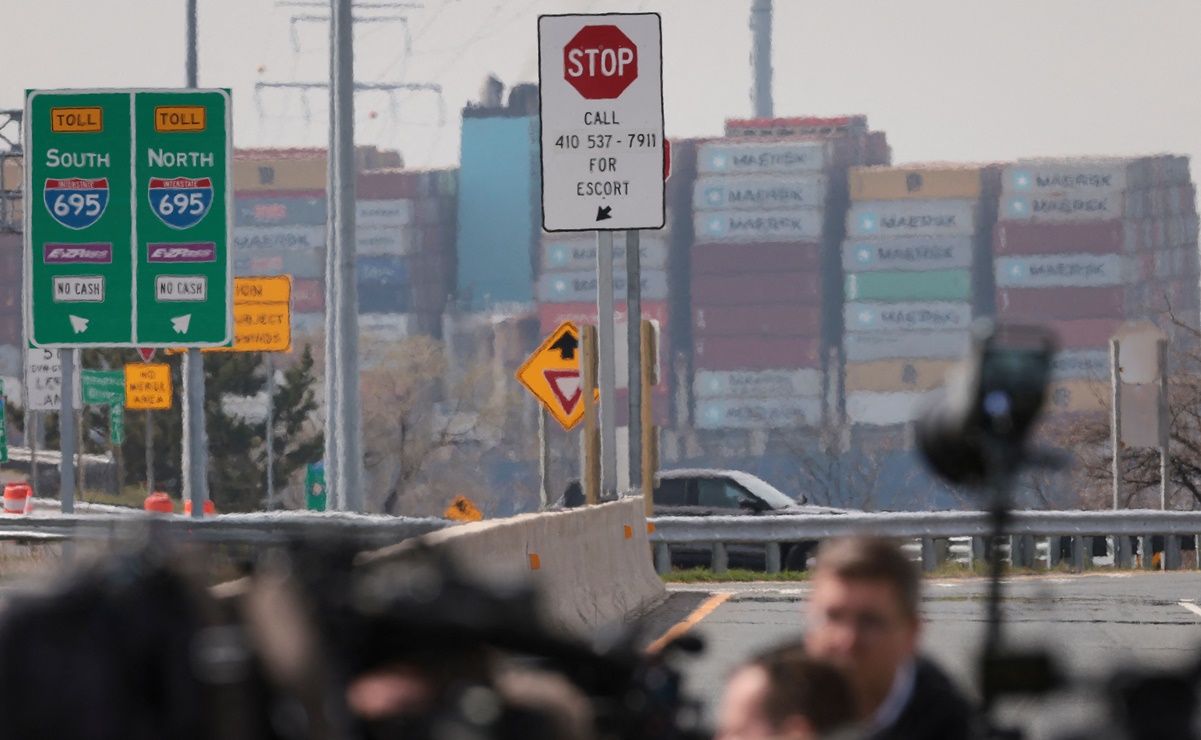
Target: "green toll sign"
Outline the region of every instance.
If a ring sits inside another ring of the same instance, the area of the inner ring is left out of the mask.
[[[26,184],[26,328],[30,344],[40,347],[220,347],[232,342],[232,155],[230,95],[225,90],[125,90],[117,91],[28,91],[25,110]]]

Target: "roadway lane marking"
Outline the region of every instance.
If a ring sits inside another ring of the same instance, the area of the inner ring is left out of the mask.
[[[1179,606],[1183,607],[1196,615],[1201,616],[1201,607],[1194,603],[1190,603],[1189,601],[1178,601]]]
[[[686,633],[693,627],[708,616],[731,597],[732,593],[724,593],[714,595],[683,620],[673,626],[660,637],[650,644],[646,649],[646,653],[655,654],[672,641]]]

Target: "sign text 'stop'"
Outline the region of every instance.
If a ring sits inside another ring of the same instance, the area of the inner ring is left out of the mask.
[[[618,98],[638,77],[638,48],[616,25],[590,25],[580,30],[564,48],[565,79],[585,98],[591,100],[604,100]]]

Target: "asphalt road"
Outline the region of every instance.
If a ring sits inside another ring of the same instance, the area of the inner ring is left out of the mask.
[[[1001,706],[1001,719],[1026,730],[1026,737],[1055,738],[1072,729],[1112,726],[1105,711],[1114,704],[1096,692],[1097,681],[1118,669],[1173,669],[1201,657],[1201,574],[1191,572],[1019,578],[1006,581],[1003,608],[1008,646],[1049,648],[1065,672],[1074,679],[1091,679],[1092,685],[1040,699],[1010,699]],[[718,594],[729,594],[728,598],[690,630],[706,640],[707,652],[686,662],[686,691],[705,702],[706,720],[710,726],[725,675],[744,658],[764,647],[799,636],[803,629],[807,583],[673,587],[670,600],[648,618],[649,631],[660,635]],[[986,580],[927,581],[924,602],[926,622],[922,640],[924,652],[942,665],[967,691],[976,692],[975,663],[984,633]]]

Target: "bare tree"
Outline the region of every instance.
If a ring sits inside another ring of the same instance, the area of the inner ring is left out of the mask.
[[[834,426],[825,425],[815,428],[794,430],[776,437],[794,464],[792,476],[796,490],[809,503],[814,504],[872,510],[878,507],[882,478],[889,466],[890,459],[902,448],[899,435],[871,435],[869,439],[857,438]],[[905,480],[894,483],[904,486]],[[912,478],[912,471],[905,476]]]

